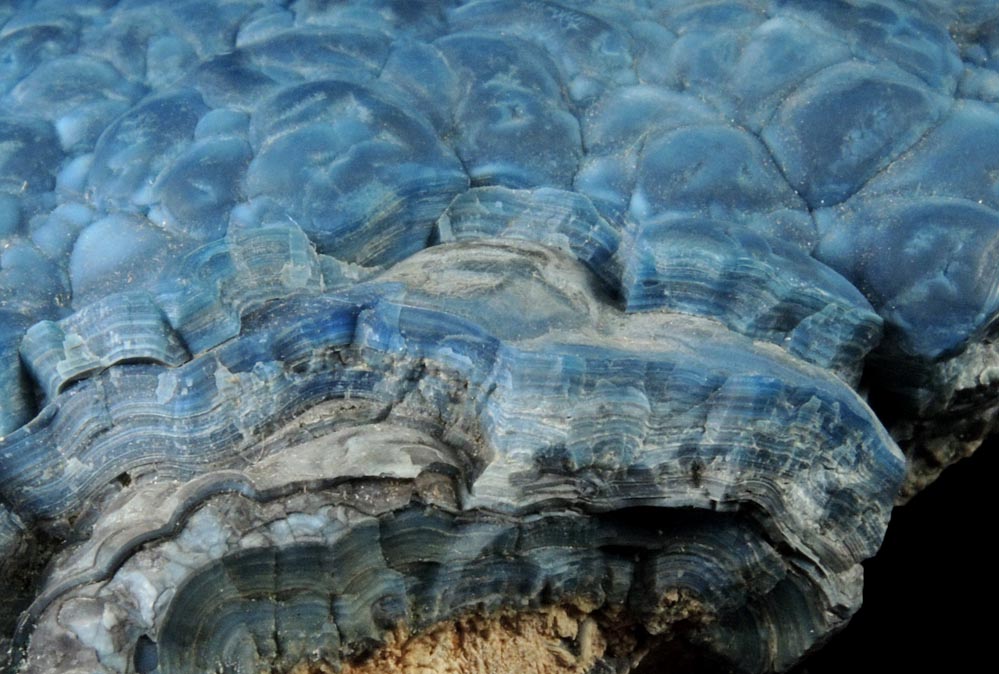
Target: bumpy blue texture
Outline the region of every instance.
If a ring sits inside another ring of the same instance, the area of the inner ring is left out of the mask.
[[[319,659],[335,663],[363,652],[399,623],[421,628],[468,611],[569,603],[626,610],[645,639],[669,634],[744,671],[785,670],[859,607],[860,562],[877,552],[899,485],[909,495],[994,429],[999,395],[999,9],[990,0],[863,0],[342,2],[37,0],[0,5],[0,550],[6,563],[59,551],[44,581],[26,567],[0,614],[11,661],[28,672],[251,671]],[[677,620],[668,603],[680,596],[705,620]],[[627,660],[608,657],[597,671],[627,671]]]

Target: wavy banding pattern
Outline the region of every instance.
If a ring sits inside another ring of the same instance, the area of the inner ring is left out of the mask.
[[[547,650],[572,671],[627,672],[664,644],[744,672],[785,671],[848,621],[861,603],[862,562],[878,551],[892,509],[994,431],[999,405],[999,188],[999,10],[984,0],[781,0],[366,2],[38,2],[0,7],[0,558],[2,667],[38,673],[330,671],[354,667],[393,639],[480,620],[521,626],[543,622],[562,639]]]

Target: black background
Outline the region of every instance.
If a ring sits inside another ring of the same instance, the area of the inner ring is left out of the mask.
[[[992,647],[999,646],[996,561],[990,549],[997,536],[996,486],[999,479],[999,440],[994,439],[979,449],[974,455],[948,468],[938,480],[904,506],[895,508],[879,555],[865,563],[864,605],[847,628],[793,671],[797,674],[817,674],[859,672],[987,671],[993,669]]]

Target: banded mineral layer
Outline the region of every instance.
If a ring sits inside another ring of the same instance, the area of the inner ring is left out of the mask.
[[[9,671],[46,674],[436,671],[634,672],[651,652],[746,673],[787,670],[847,623],[861,604],[863,562],[878,551],[892,510],[995,431],[999,388],[999,10],[992,0],[768,0],[625,2],[477,0],[470,2],[36,0],[0,6],[0,634]]]

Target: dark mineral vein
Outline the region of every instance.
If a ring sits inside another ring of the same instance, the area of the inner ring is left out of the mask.
[[[878,551],[892,509],[995,431],[999,398],[999,10],[991,0],[862,0],[342,2],[142,2],[27,0],[0,5],[0,646],[0,665],[12,672],[56,674],[432,671],[630,672],[651,652],[708,659],[736,672],[786,671],[844,625],[861,605],[862,562]]]

